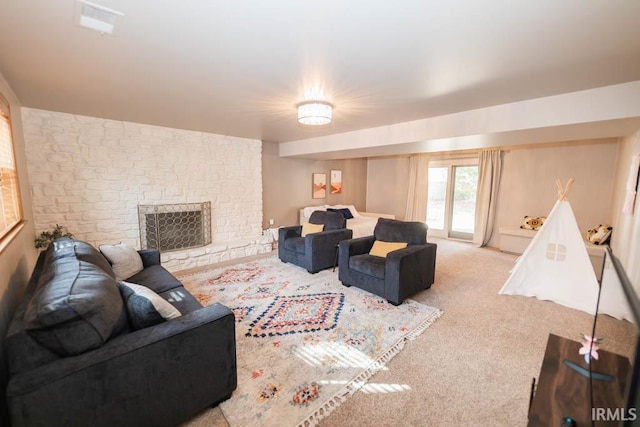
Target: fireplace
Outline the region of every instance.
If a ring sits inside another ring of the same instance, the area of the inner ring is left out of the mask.
[[[201,203],[170,204],[156,205],[138,205],[138,212],[141,242],[142,249],[155,248],[162,252],[174,251],[204,246],[211,243],[211,214],[210,201]]]

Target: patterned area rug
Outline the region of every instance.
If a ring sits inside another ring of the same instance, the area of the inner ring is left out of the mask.
[[[283,263],[276,256],[243,264],[185,275],[178,277],[203,305],[219,302],[233,309],[236,319],[237,359],[238,363],[238,387],[229,400],[220,406],[231,427],[262,426],[313,425],[326,416],[350,395],[362,387],[373,374],[385,368],[385,363],[402,350],[406,341],[414,339],[442,314],[439,310],[408,299],[397,308],[376,296],[353,287],[348,288],[341,285],[336,271],[327,270],[312,275],[302,268]]]

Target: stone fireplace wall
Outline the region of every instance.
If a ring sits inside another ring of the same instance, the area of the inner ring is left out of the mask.
[[[95,245],[125,242],[140,249],[140,234],[137,209],[138,205],[211,202],[212,244],[203,247],[161,254],[163,264],[171,272],[269,251],[272,245],[262,237],[262,216],[261,141],[220,135],[24,108],[22,109],[28,173],[32,197],[36,233],[53,228],[57,224],[64,226],[77,238]]]

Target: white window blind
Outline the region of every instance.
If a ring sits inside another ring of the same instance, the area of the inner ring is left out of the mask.
[[[0,96],[0,240],[10,231],[22,221],[22,213],[20,201],[18,180],[15,162],[14,150],[9,112],[9,106],[5,99]]]

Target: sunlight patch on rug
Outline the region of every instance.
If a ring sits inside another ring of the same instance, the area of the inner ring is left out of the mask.
[[[386,363],[402,350],[406,341],[414,339],[427,329],[441,314],[440,310],[409,299],[396,308],[383,299],[354,287],[348,288],[341,285],[337,272],[327,270],[314,274],[273,257],[234,266],[178,276],[187,288],[204,306],[219,302],[233,310],[236,320],[236,345],[238,368],[238,386],[231,398],[219,405],[231,427],[256,426],[312,426],[336,409],[348,396],[359,390],[370,393],[396,393],[411,389],[407,384],[366,384],[370,377],[385,368]]]

